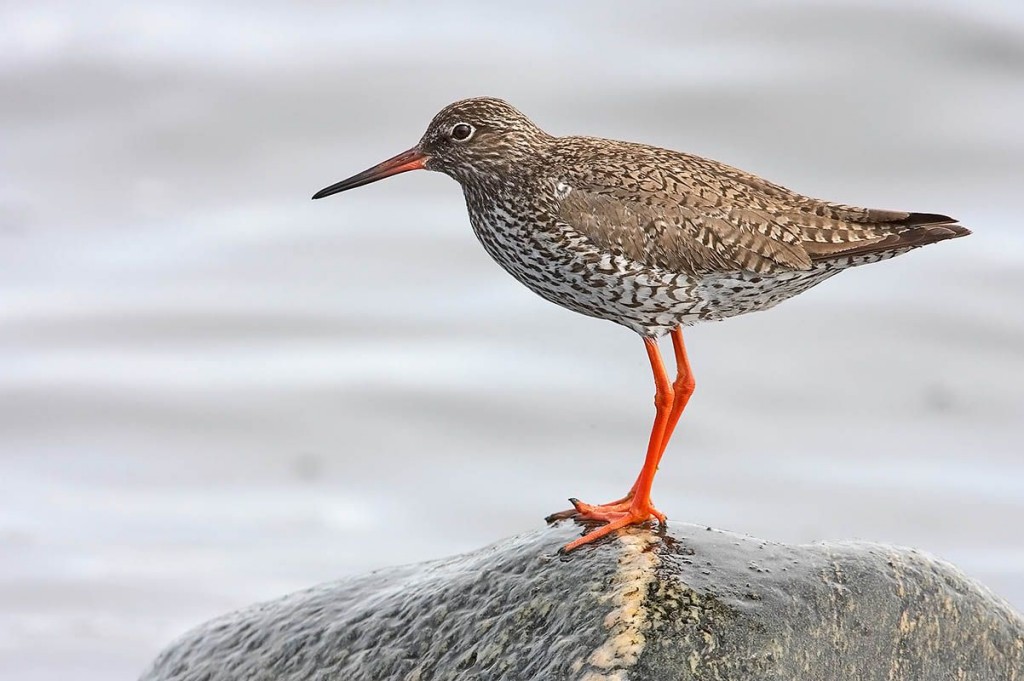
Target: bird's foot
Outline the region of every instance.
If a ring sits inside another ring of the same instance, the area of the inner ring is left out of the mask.
[[[586,505],[576,500],[571,500],[577,509],[576,516],[571,516],[579,520],[590,520],[603,521],[608,523],[567,544],[562,550],[563,553],[568,553],[583,545],[590,543],[626,526],[644,523],[653,518],[664,524],[666,520],[666,516],[655,508],[648,499],[646,503],[641,500],[626,499],[599,506]]]
[[[569,498],[573,508],[550,514],[544,520],[549,523],[567,519],[590,520],[602,521],[607,519],[603,515],[608,512],[621,512],[628,508],[633,496],[632,491],[621,499],[604,504],[592,505],[575,498]]]
[[[618,500],[598,505],[592,505],[575,498],[569,498],[574,508],[551,514],[545,518],[546,522],[551,523],[559,520],[572,519],[587,521],[595,521],[610,522],[625,512],[629,510],[633,500],[634,492],[630,491],[627,495]],[[666,516],[655,508],[652,504],[648,504],[650,514],[662,523],[666,522]]]

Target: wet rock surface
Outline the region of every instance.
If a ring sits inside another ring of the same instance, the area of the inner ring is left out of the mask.
[[[215,619],[186,634],[163,652],[141,678],[146,681],[195,680],[353,681],[387,679],[414,681],[453,679],[676,681],[686,679],[862,681],[945,680],[1024,681],[1024,619],[996,596],[949,565],[913,550],[863,543],[787,545],[675,522],[666,529],[633,528],[614,538],[563,557],[557,549],[583,530],[569,521],[556,526],[507,539],[472,553],[429,563],[389,569],[318,586]]]

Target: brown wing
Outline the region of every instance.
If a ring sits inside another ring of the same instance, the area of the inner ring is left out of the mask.
[[[568,138],[566,157],[558,166],[555,216],[602,247],[652,266],[694,274],[715,271],[747,271],[763,273],[810,269],[815,261],[913,247],[970,233],[953,219],[940,215],[866,209],[828,203],[806,197],[745,172],[708,159],[642,145],[602,140]]]

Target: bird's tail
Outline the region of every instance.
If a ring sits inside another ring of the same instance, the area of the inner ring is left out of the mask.
[[[812,259],[824,259],[841,256],[854,256],[906,251],[910,249],[946,240],[971,235],[970,230],[960,225],[956,219],[944,215],[923,213],[907,213],[897,219],[876,223],[874,227],[890,232],[880,238],[876,238],[862,243],[850,243],[848,248],[834,246],[826,252],[812,254]]]

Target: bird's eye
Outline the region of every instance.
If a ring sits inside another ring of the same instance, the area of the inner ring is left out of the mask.
[[[471,125],[464,123],[458,123],[452,128],[451,135],[452,139],[456,141],[466,141],[472,136],[474,129]]]

